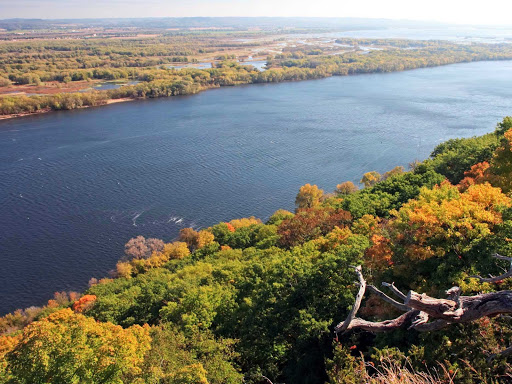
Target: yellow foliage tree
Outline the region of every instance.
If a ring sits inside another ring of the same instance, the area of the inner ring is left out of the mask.
[[[83,315],[74,313],[71,309],[63,309],[41,320],[32,323],[26,327],[17,343],[7,355],[7,369],[17,383],[67,383],[71,384],[116,383],[131,382],[143,372],[141,368],[145,354],[150,348],[149,326],[133,326],[126,329],[110,323],[102,323]]]
[[[347,195],[355,192],[359,189],[358,188],[354,183],[350,181],[347,181],[337,185],[336,188],[335,193],[342,195]]]
[[[406,255],[412,259],[424,259],[435,256],[443,256],[448,248],[460,254],[474,240],[480,239],[490,234],[493,226],[502,222],[502,218],[499,208],[503,206],[511,207],[511,199],[501,192],[499,188],[492,187],[489,183],[470,186],[463,194],[454,186],[448,183],[444,183],[440,186],[436,186],[431,190],[424,188],[417,199],[409,201],[397,212],[393,212],[396,218],[391,225],[394,230],[396,240],[406,245]]]
[[[396,166],[396,167],[389,171],[384,173],[381,178],[384,180],[395,175],[403,174],[404,172],[405,171],[403,166]]]
[[[187,245],[187,244],[188,243],[176,241],[178,242],[169,243],[165,244],[162,253],[164,255],[169,259],[182,259],[190,255],[190,251]]]
[[[318,206],[323,195],[323,190],[319,189],[317,185],[312,185],[308,183],[300,188],[295,200],[295,203],[298,209],[311,208]]]
[[[378,183],[381,179],[381,175],[379,173],[375,171],[371,171],[364,174],[360,182],[366,187],[368,188],[373,186]]]
[[[357,234],[368,236],[376,231],[378,227],[381,220],[380,218],[372,215],[366,214],[359,219],[354,222],[352,226],[352,231]]]
[[[175,384],[209,384],[206,375],[206,371],[201,363],[196,363],[185,367],[176,372],[176,374],[170,379],[170,383]]]
[[[121,261],[116,264],[116,274],[118,277],[125,278],[131,278],[132,276],[133,271],[133,267],[130,262],[121,262]]]
[[[335,249],[338,246],[342,244],[347,244],[347,239],[353,235],[352,231],[347,227],[341,227],[335,226],[331,232],[326,235],[312,241],[318,246],[318,248],[324,252]]]
[[[256,218],[252,216],[252,217],[247,218],[235,219],[229,222],[234,228],[235,230],[257,224],[261,224],[261,220]]]
[[[198,248],[201,248],[214,242],[214,235],[210,232],[206,230],[202,230],[198,232],[198,237],[197,244]]]

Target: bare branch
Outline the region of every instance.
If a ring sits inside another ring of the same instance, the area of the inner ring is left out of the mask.
[[[448,294],[448,299],[458,302],[460,297],[461,292],[461,288],[457,286],[455,286],[446,291],[447,296]]]
[[[389,331],[404,327],[410,322],[418,315],[418,311],[411,310],[394,319],[390,320],[386,320],[381,322],[373,322],[364,320],[359,318],[355,318],[348,327],[347,330],[354,329],[362,329],[366,331],[376,333]]]
[[[360,307],[361,302],[364,296],[366,289],[366,282],[362,274],[362,269],[361,265],[354,268],[359,280],[360,285],[358,293],[356,297],[354,305],[348,316],[344,322],[338,324],[335,328],[335,333],[338,333],[346,331],[357,313]]]
[[[423,324],[419,324],[413,327],[416,331],[423,332],[427,332],[436,331],[445,328],[450,325],[451,325],[451,323],[444,320],[436,320],[431,322]]]
[[[497,253],[496,253],[492,255],[494,258],[507,261],[511,263],[512,263],[512,257],[503,256]]]
[[[512,355],[512,346],[508,348],[501,352],[500,351],[500,356],[504,357],[507,356]]]
[[[512,355],[512,346],[496,354],[491,355],[487,360],[488,362],[492,362],[495,359],[501,357],[506,357]]]
[[[495,277],[490,275],[490,277],[489,278],[485,278],[478,275],[469,276],[472,278],[477,278],[482,283],[496,283],[508,278],[512,277],[512,268],[511,270],[501,275]]]
[[[372,285],[368,285],[368,289],[370,290],[381,298],[385,301],[389,303],[398,309],[404,312],[409,312],[410,308],[403,304],[398,302],[385,294],[374,286]]]
[[[419,311],[412,310],[394,319],[377,322],[366,321],[366,320],[359,318],[354,318],[347,330],[356,329],[361,329],[365,331],[375,333],[386,332],[401,328],[405,328],[408,324],[413,323],[420,313]],[[422,332],[428,332],[438,330],[444,328],[450,324],[449,322],[442,320],[437,320],[429,323],[419,324],[413,326],[409,326],[408,329],[413,329]]]
[[[394,283],[388,284],[390,283],[383,282],[382,285],[389,288],[393,293],[403,301],[405,301],[406,297],[407,296],[395,287]]]
[[[495,283],[500,282],[505,279],[512,277],[512,258],[510,257],[503,256],[499,254],[495,253],[497,254],[493,254],[493,257],[497,259],[504,260],[510,262],[510,266],[508,271],[503,274],[498,276],[494,276],[490,275],[489,276],[488,278],[480,277],[482,276],[476,275],[470,276],[470,278],[477,278],[482,283]]]
[[[417,315],[413,320],[411,326],[407,330],[412,329],[425,324],[428,323],[429,319],[428,313],[427,315],[426,313],[420,311]]]

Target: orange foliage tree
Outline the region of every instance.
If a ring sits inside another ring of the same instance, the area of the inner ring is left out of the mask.
[[[73,304],[73,310],[76,312],[81,313],[83,312],[92,306],[96,300],[96,296],[94,295],[85,295],[82,297]]]
[[[431,190],[423,188],[418,198],[403,205],[398,212],[394,211],[395,218],[390,224],[395,242],[399,242],[404,247],[407,258],[414,260],[429,258],[435,256],[442,256],[450,249],[460,255],[470,246],[473,241],[477,241],[489,235],[494,226],[502,222],[500,207],[511,207],[511,199],[502,193],[500,189],[493,187],[488,183],[471,186],[463,193],[449,183],[444,183],[440,186],[436,186]]]
[[[5,336],[0,336],[0,383],[6,383],[13,379],[8,369],[8,363],[6,359],[6,355],[11,352],[18,343],[21,338],[21,334],[14,336],[7,335]]]
[[[488,172],[490,165],[488,162],[482,162],[476,164],[472,166],[470,170],[465,172],[464,175],[465,176],[458,185],[459,191],[464,191],[468,189],[472,185],[476,184],[480,184],[489,180]]]

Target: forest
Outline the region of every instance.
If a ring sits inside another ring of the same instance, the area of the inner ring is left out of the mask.
[[[254,217],[236,219],[201,229],[184,228],[173,242],[139,236],[125,244],[124,254],[109,277],[92,278],[85,293],[59,292],[42,307],[23,308],[0,318],[0,383],[169,383],[173,384],[276,383],[340,384],[345,383],[509,383],[512,377],[512,329],[510,301],[502,308],[463,322],[465,303],[472,298],[510,295],[512,270],[512,117],[506,117],[491,133],[478,137],[450,140],[437,146],[427,160],[411,164],[408,170],[399,166],[381,175],[372,170],[360,176],[362,188],[343,180],[328,193],[309,183],[298,189],[295,212],[277,210],[265,223]],[[427,310],[413,319],[399,313],[419,307],[412,299],[414,290],[423,294],[418,300],[427,309],[428,297],[443,297],[444,306],[459,302],[458,310],[437,313]],[[379,289],[384,281],[393,294],[406,299],[402,305]],[[371,292],[361,296],[367,283]],[[393,318],[411,321],[398,323]]]
[[[392,72],[457,63],[487,60],[512,60],[512,45],[473,43],[462,44],[439,41],[422,41],[391,39],[325,39],[313,37],[296,37],[292,34],[246,31],[189,32],[167,31],[147,35],[113,36],[73,38],[52,38],[9,40],[0,43],[0,118],[59,110],[66,110],[103,105],[116,101],[194,94],[212,88],[245,84],[293,81],[368,73]],[[97,90],[93,88],[108,81],[118,82],[117,89]],[[250,64],[254,57],[267,62],[263,71]],[[212,68],[201,68],[198,63],[206,64]]]

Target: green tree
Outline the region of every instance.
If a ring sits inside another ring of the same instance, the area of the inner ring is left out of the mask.
[[[504,136],[501,143],[501,146],[497,148],[491,162],[491,166],[488,170],[490,174],[489,178],[493,185],[498,186],[506,193],[512,191],[512,128],[504,133]]]

